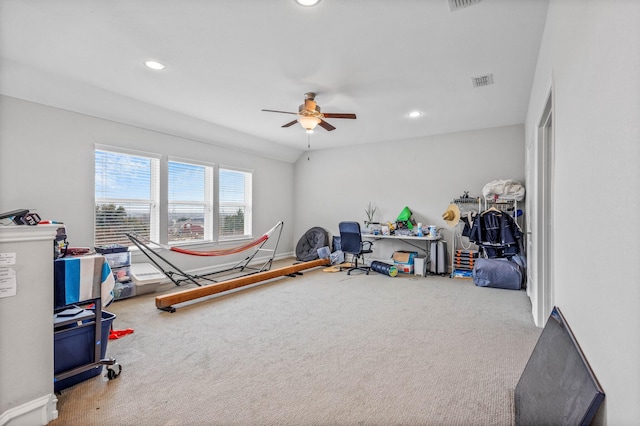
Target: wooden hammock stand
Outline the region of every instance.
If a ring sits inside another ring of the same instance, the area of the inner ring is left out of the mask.
[[[209,285],[184,290],[169,294],[157,296],[155,302],[158,309],[170,312],[175,312],[175,308],[172,305],[189,301],[249,285],[283,276],[294,276],[303,270],[321,266],[325,266],[330,264],[330,259],[320,259],[271,270],[265,271],[252,274]]]

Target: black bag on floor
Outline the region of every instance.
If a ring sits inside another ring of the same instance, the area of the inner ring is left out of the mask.
[[[522,272],[519,265],[506,259],[489,259],[479,258],[474,265],[472,274],[474,282],[476,286],[518,290],[522,288]]]

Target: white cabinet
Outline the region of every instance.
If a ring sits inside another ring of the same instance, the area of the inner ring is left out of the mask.
[[[0,297],[0,425],[45,425],[57,417],[56,402],[53,386],[53,372],[54,368],[52,323],[53,319],[53,273],[54,239],[59,225],[15,226],[0,226],[0,257],[4,274],[3,287],[11,286],[13,281],[5,277],[15,275],[15,296]],[[15,262],[11,261],[14,256]]]

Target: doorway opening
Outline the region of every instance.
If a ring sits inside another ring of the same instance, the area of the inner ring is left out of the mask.
[[[540,327],[544,326],[549,315],[554,305],[554,209],[554,197],[555,147],[553,121],[553,91],[550,90],[537,130],[537,184],[538,190],[536,195],[537,213],[537,228],[534,232],[537,240],[536,248],[537,302],[537,312],[534,312],[536,322]]]

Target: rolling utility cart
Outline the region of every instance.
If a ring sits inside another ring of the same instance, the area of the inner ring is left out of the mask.
[[[54,313],[54,391],[59,391],[96,376],[102,372],[102,366],[107,366],[107,376],[111,381],[120,375],[122,368],[115,359],[105,358],[110,329],[115,315],[101,309],[101,300],[98,298],[85,301],[93,307],[89,309],[82,308],[83,304],[72,305],[61,308]]]
[[[103,366],[107,366],[107,377],[111,380],[119,376],[123,368],[113,358],[105,358],[110,331],[115,315],[102,309],[103,300],[111,301],[114,282],[111,270],[103,257],[99,255],[63,258],[54,260],[54,391],[57,392],[100,374]],[[103,293],[109,295],[103,299]]]

